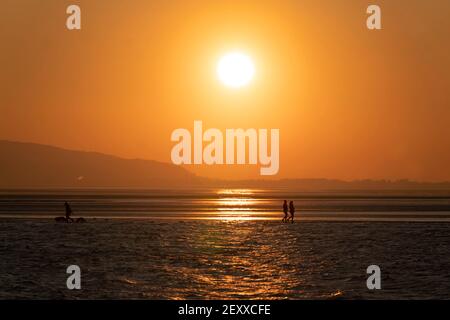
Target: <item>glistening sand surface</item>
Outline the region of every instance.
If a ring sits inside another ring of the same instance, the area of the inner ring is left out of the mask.
[[[92,219],[85,224],[59,224],[47,219],[10,219],[2,218],[0,224],[0,298],[30,298],[34,299],[53,298],[150,298],[154,299],[211,298],[263,298],[276,299],[331,298],[335,293],[344,298],[450,298],[450,224],[445,222],[336,222],[314,221],[285,224],[275,221],[207,221],[203,220],[183,221]],[[71,291],[66,288],[66,267],[72,264],[80,265],[82,272],[82,291]],[[366,268],[372,264],[380,265],[382,273],[382,291],[369,291],[366,286]]]

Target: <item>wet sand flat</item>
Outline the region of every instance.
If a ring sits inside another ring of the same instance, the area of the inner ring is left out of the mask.
[[[58,224],[50,219],[19,219],[1,218],[0,223],[0,298],[53,299],[241,299],[327,299],[337,297],[352,299],[388,299],[401,298],[450,299],[450,223],[399,222],[354,222],[301,221],[294,224],[284,224],[277,221],[257,221],[195,220],[194,221],[129,219],[91,219],[85,224]],[[371,291],[366,288],[366,268],[373,264],[379,265],[382,272],[382,290]],[[66,268],[74,263],[82,269],[82,290],[67,290],[66,285]]]

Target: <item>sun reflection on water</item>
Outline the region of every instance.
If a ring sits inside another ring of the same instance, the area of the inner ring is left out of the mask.
[[[260,199],[256,196],[257,190],[249,189],[221,189],[217,191],[218,198],[211,201],[211,204],[214,209],[215,214],[204,218],[210,220],[235,221],[263,220],[267,220],[269,212],[263,212],[261,209],[261,205],[267,200]]]
[[[240,207],[246,207],[251,206],[256,204],[258,202],[254,199],[250,198],[239,198],[235,197],[231,198],[222,198],[218,200],[215,201],[215,204],[219,206],[234,207],[238,207],[235,209],[240,209]],[[229,208],[226,209],[229,210]]]
[[[189,256],[193,257],[176,264],[172,271],[176,273],[176,278],[193,284],[182,289],[170,290],[169,299],[187,298],[196,299],[200,298],[213,299],[219,298],[224,299],[284,299],[294,292],[299,292],[302,288],[302,279],[292,276],[297,274],[298,268],[302,261],[302,255],[296,255],[295,263],[291,259],[291,249],[279,250],[285,245],[285,241],[296,241],[289,235],[279,238],[279,230],[272,224],[255,224],[222,217],[223,223],[208,223],[196,225],[185,238],[190,248]],[[253,220],[253,217],[240,217],[239,220]]]
[[[250,189],[221,189],[217,191],[218,196],[219,195],[253,195],[258,190]]]

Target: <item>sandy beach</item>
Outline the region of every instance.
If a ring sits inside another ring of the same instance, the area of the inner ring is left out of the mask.
[[[450,224],[410,222],[309,222],[286,224],[273,221],[171,221],[146,220],[96,219],[84,224],[59,224],[47,219],[0,219],[0,299],[47,299],[271,299],[360,299],[429,298],[450,299]],[[382,290],[371,291],[366,288],[366,268],[373,263],[379,265],[382,271]],[[74,263],[82,269],[82,290],[67,290],[66,285],[66,268]]]

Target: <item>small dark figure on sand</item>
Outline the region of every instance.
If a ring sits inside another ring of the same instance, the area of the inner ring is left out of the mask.
[[[65,211],[65,215],[67,222],[72,221],[74,220],[69,216],[72,214],[72,210],[70,206],[67,202],[64,203]]]
[[[284,200],[283,207],[284,216],[282,220],[282,222],[287,222],[288,216],[288,207],[287,200]]]
[[[289,210],[290,214],[289,218],[285,221],[289,222],[287,221],[291,220],[291,223],[294,223],[294,219],[295,209],[293,201],[290,201],[289,206]]]

